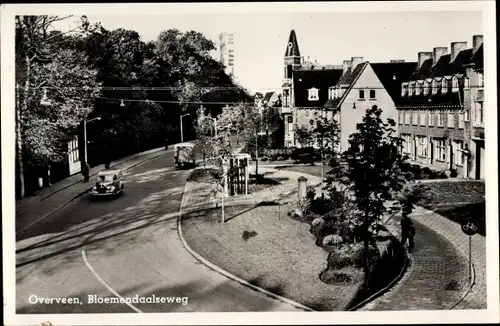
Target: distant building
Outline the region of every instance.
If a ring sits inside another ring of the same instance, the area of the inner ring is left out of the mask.
[[[467,42],[452,42],[450,54],[447,47],[435,47],[432,52],[418,52],[418,67],[408,80],[401,84],[401,100],[397,106],[399,113],[398,123],[400,136],[404,141],[403,151],[409,155],[413,161],[443,170],[456,170],[460,176],[468,178],[483,179],[484,175],[485,148],[484,143],[484,111],[483,106],[484,94],[483,47],[483,39],[482,35],[473,36],[472,48],[467,48]]]
[[[234,44],[234,33],[223,32],[219,34],[219,49],[220,61],[225,67],[226,74],[231,75],[229,76],[234,76],[234,65],[235,61]]]

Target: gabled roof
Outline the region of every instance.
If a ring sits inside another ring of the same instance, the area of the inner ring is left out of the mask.
[[[414,71],[417,67],[418,63],[416,62],[392,62],[390,63],[370,63],[370,65],[385,89],[396,104],[400,101],[401,97],[401,83],[408,80]]]
[[[337,83],[342,74],[342,69],[325,69],[323,70],[312,70],[306,71],[304,70],[294,71],[293,76],[294,98],[295,107],[323,107],[328,98],[328,89]],[[308,101],[308,90],[315,87],[318,91],[319,100],[315,101]]]
[[[290,33],[289,39],[287,45],[285,55],[285,57],[296,56],[300,56],[300,53],[297,40],[296,34],[294,30],[292,29]]]
[[[475,64],[475,68],[478,69],[483,69],[484,67],[484,58],[483,47],[484,43],[483,43],[473,55],[470,61],[470,63],[471,63]]]
[[[264,96],[263,101],[266,102],[270,100],[274,94],[274,92],[267,92]]]
[[[328,100],[325,104],[325,108],[332,108],[337,107],[341,104],[352,88],[355,83],[366,67],[370,63],[364,62],[357,65],[353,70],[350,68],[341,76],[336,84],[331,86],[337,86],[348,85],[348,86],[344,93],[341,97],[333,99]]]

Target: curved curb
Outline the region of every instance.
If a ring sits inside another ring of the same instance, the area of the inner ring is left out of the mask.
[[[244,286],[251,288],[251,289],[264,294],[280,301],[291,305],[297,308],[307,311],[316,311],[312,309],[299,303],[268,291],[260,287],[254,285],[234,275],[212,263],[204,258],[191,248],[183,236],[181,223],[184,212],[183,213],[182,200],[177,220],[177,229],[179,237],[185,249],[197,260],[211,269],[226,277],[235,281]],[[185,186],[183,195],[183,199],[186,194],[186,188],[189,182],[188,181]]]
[[[89,192],[92,188],[88,188],[84,191],[79,193],[73,197],[68,201],[58,206],[54,209],[48,213],[37,219],[23,228],[24,229],[17,230],[15,233],[17,234],[24,231],[28,229],[42,220],[48,217],[61,209],[78,198]],[[165,154],[166,153],[161,153],[163,154],[156,155],[143,160],[137,163],[122,170],[122,171],[126,171],[139,165],[148,161],[159,157]],[[70,187],[75,185],[81,182],[80,180],[79,182],[72,184],[72,185],[65,188],[63,190]],[[125,161],[116,165],[121,164],[127,162]],[[144,156],[148,155],[149,154],[145,154]],[[92,175],[95,176],[96,174]]]
[[[398,275],[386,286],[370,296],[364,300],[348,310],[349,311],[355,311],[365,307],[367,305],[385,294],[389,293],[390,290],[395,288],[398,284],[403,284],[399,282],[402,281],[405,274],[410,271],[410,268],[414,265],[410,263],[412,260],[406,248],[403,247],[404,253],[404,263]],[[389,231],[389,233],[393,233]]]

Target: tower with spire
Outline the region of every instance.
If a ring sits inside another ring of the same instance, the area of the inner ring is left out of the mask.
[[[284,79],[291,79],[293,71],[301,66],[301,58],[299,48],[295,31],[292,29],[290,33],[289,39],[288,41],[284,58],[284,63],[285,67],[284,74]]]

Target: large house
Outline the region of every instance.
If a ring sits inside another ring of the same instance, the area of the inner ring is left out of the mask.
[[[451,42],[450,54],[447,47],[435,47],[432,52],[418,52],[418,66],[410,78],[401,84],[401,99],[397,105],[399,113],[398,128],[401,137],[404,141],[403,151],[410,156],[413,161],[442,170],[455,170],[461,176],[468,178],[484,179],[484,119],[483,102],[484,98],[483,51],[483,39],[481,35],[473,36],[472,48],[467,48],[467,42]]]
[[[315,124],[314,113],[321,113],[324,109],[324,105],[328,99],[329,87],[336,84],[342,74],[342,68],[333,66],[322,66],[315,63],[305,62],[300,54],[296,35],[294,30],[292,30],[289,37],[284,59],[284,77],[282,87],[282,111],[284,122],[284,141],[286,147],[299,146],[295,136],[295,130],[298,126]]]
[[[354,57],[349,60],[344,60],[343,65],[343,74],[336,84],[329,87],[328,100],[325,104],[325,108],[330,109],[336,109],[337,113],[336,119],[340,126],[340,142],[338,150],[342,152],[348,149],[348,140],[350,135],[356,131],[357,124],[361,122],[367,110],[375,105],[382,109],[382,118],[397,121],[398,114],[396,108],[396,103],[398,103],[400,96],[400,82],[408,78],[416,67],[417,62],[405,62],[401,60],[394,60],[388,63],[371,63],[364,61],[362,57]]]

